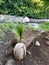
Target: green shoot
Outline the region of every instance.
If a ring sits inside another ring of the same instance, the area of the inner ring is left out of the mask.
[[[17,24],[17,33],[20,39],[20,43],[21,42],[23,31],[24,33],[24,27],[21,21],[20,24]]]

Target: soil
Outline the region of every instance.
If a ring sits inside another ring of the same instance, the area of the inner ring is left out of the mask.
[[[49,65],[49,46],[48,45],[46,45],[45,40],[45,39],[39,36],[37,36],[40,32],[37,31],[32,31],[32,32],[30,32],[30,34],[33,34],[35,36],[35,38],[32,40],[31,45],[27,48],[27,51],[29,51],[31,54],[29,54],[27,53],[26,57],[21,61],[15,59],[14,55],[13,55],[13,48],[15,47],[11,44],[11,42],[7,42],[7,41],[2,43],[0,42],[0,65],[5,65],[9,59],[14,59],[16,63],[15,65]],[[38,46],[35,46],[34,42],[35,43],[35,41],[39,41],[39,43],[42,45],[39,47]],[[29,34],[29,32],[25,31],[26,34]],[[27,38],[29,39],[30,36],[27,36]],[[31,36],[33,36],[31,35]],[[3,63],[1,64],[1,63]],[[37,36],[37,37],[36,37]],[[32,37],[31,37],[32,38]]]

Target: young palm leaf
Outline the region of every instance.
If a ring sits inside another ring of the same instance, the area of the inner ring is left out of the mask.
[[[23,31],[24,33],[24,27],[21,21],[20,24],[18,22],[17,27],[17,33],[20,39],[20,43],[21,42]]]

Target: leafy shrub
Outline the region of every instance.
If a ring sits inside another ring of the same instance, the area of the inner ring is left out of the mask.
[[[19,16],[27,16],[31,18],[36,18],[41,19],[44,18],[42,19],[49,18],[49,1],[47,0],[0,0],[0,14],[7,14]]]

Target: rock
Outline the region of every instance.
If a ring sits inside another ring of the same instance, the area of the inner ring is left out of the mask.
[[[33,35],[33,32],[26,28],[24,31],[23,36],[22,42],[26,45],[27,49],[31,44],[31,42],[34,40],[35,36],[35,32]]]
[[[49,36],[46,36],[45,39],[49,40]]]
[[[41,36],[44,37],[48,36],[47,32],[43,32],[45,31],[41,32]]]
[[[36,46],[40,46],[40,45],[39,41],[36,41],[35,44]]]
[[[46,39],[45,44],[49,46],[49,40],[47,40]]]
[[[26,55],[26,47],[24,43],[17,43],[14,48],[14,55],[16,59],[22,60]]]
[[[9,59],[5,65],[15,65],[15,60],[14,59],[10,59],[10,61]]]
[[[26,16],[23,20],[23,22],[30,22],[30,19],[27,17]]]
[[[1,61],[0,59],[0,65],[3,65]]]
[[[3,44],[5,42],[1,41],[0,40],[0,44]]]
[[[26,52],[30,55],[31,55],[31,52],[29,51]]]
[[[49,33],[47,32],[43,32],[39,35],[42,37],[46,40],[49,40]]]
[[[42,30],[40,32],[42,33],[46,31]]]
[[[4,21],[5,17],[4,19],[4,15],[0,15],[0,20],[1,22]]]

